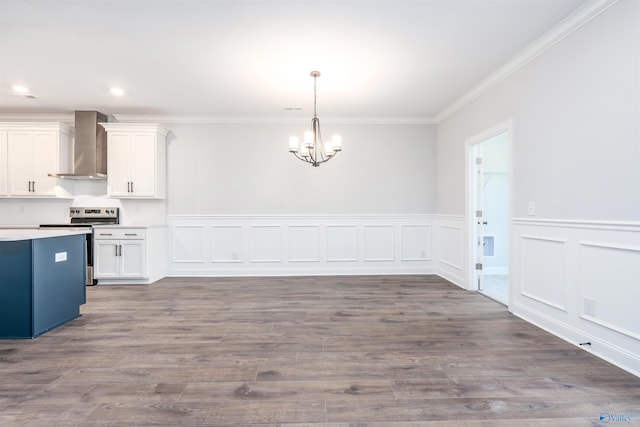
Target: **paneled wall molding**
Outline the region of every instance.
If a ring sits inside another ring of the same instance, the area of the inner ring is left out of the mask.
[[[436,272],[436,263],[431,255],[437,251],[437,237],[433,231],[438,228],[436,215],[177,215],[169,215],[168,219],[171,252],[169,256],[168,276],[246,276],[271,275],[387,274],[432,274]]]
[[[529,293],[525,291],[522,291],[521,294],[522,295],[540,303],[544,304],[550,307],[555,309],[566,313],[567,311],[566,307],[547,300],[543,298]]]
[[[634,332],[608,323],[600,320],[592,316],[586,315],[581,315],[580,318],[593,323],[597,325],[611,330],[617,333],[623,334],[640,342],[640,334]]]
[[[585,246],[604,248],[609,249],[613,249],[625,251],[640,252],[640,246],[615,245],[603,242],[596,242],[580,241],[580,245]]]
[[[437,234],[438,242],[437,263],[438,275],[465,289],[470,289],[466,279],[467,275],[465,252],[465,229],[466,219],[464,215],[446,214],[439,214],[438,219]]]
[[[513,303],[510,307],[513,313],[575,344],[589,340],[592,344],[587,350],[635,374],[640,374],[640,313],[638,309],[640,294],[640,224],[636,222],[552,219],[528,219],[518,218],[513,221],[513,270],[509,275]]]

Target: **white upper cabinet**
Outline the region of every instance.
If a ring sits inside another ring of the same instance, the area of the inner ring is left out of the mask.
[[[59,173],[68,170],[71,164],[70,135],[70,127],[61,123],[0,123],[0,195],[24,197],[58,197],[58,179],[47,175],[54,173]]]
[[[103,123],[102,126],[107,130],[107,173],[108,195],[115,198],[154,198],[161,199],[166,197],[166,138],[168,131],[155,124]]]

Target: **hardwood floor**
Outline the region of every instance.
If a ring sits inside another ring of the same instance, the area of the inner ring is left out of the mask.
[[[600,425],[600,414],[631,415],[629,425],[640,425],[640,379],[550,335],[508,313],[505,307],[479,294],[467,292],[435,276],[362,276],[354,277],[232,278],[169,278],[151,285],[90,287],[82,317],[34,340],[0,340],[0,426],[235,426],[288,427],[587,426]]]

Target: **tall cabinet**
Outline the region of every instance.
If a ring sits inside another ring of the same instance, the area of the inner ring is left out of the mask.
[[[62,123],[39,123],[19,122],[17,123],[0,123],[0,195],[27,197],[56,197],[58,180],[48,174],[64,172],[70,169],[71,159],[71,127]]]
[[[108,196],[118,198],[161,199],[166,198],[166,138],[168,131],[155,124],[109,123],[102,123],[107,132],[107,177],[107,188]]]

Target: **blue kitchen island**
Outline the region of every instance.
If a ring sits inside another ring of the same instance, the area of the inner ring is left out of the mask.
[[[0,229],[0,338],[34,338],[44,333],[80,316],[80,306],[86,302],[85,276],[86,272],[86,230],[46,230],[26,228],[22,229]]]

